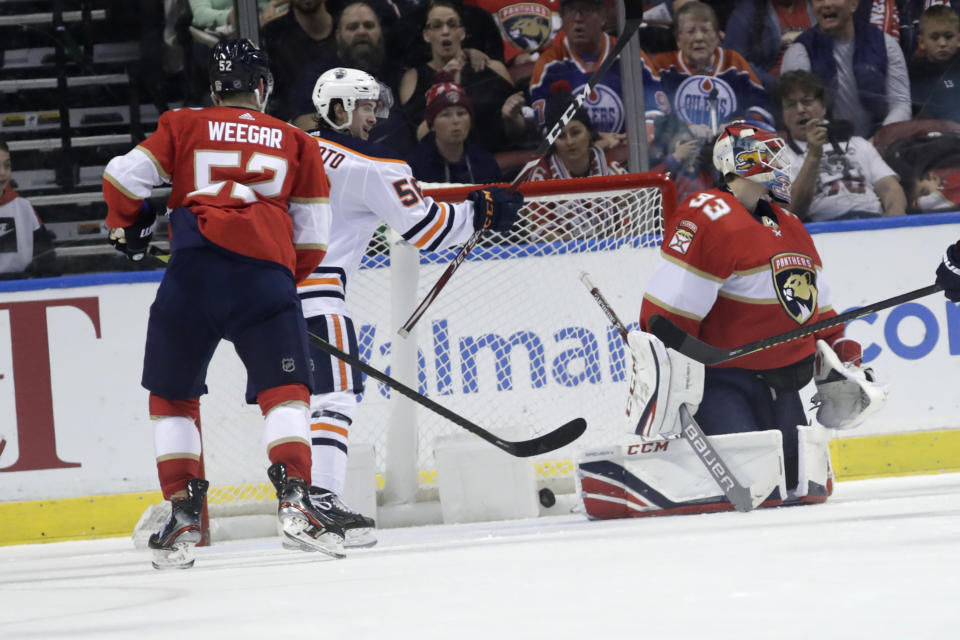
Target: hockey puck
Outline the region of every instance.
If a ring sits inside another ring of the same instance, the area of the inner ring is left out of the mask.
[[[549,508],[556,504],[556,498],[553,492],[548,488],[542,488],[539,492],[539,500],[542,506]]]

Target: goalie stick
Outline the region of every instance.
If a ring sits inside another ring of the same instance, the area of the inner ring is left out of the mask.
[[[649,324],[650,332],[660,339],[665,345],[690,358],[706,365],[714,365],[734,359],[790,341],[811,335],[815,333],[899,304],[935,293],[942,290],[942,285],[934,284],[859,308],[838,315],[812,324],[733,348],[725,348],[712,346],[685,332],[667,318],[659,315],[652,315]]]
[[[309,338],[324,352],[360,370],[369,376],[387,385],[417,403],[438,414],[511,455],[518,457],[529,457],[558,449],[576,440],[586,429],[586,421],[582,418],[575,418],[555,430],[528,440],[520,441],[506,441],[450,410],[424,396],[383,372],[369,365],[358,358],[335,347],[316,334],[308,331]]]
[[[730,503],[740,512],[748,512],[755,508],[768,497],[769,492],[755,491],[742,485],[735,477],[688,410],[685,404],[680,404],[681,433]],[[587,273],[583,272],[579,278],[629,347],[627,329]]]
[[[574,94],[560,117],[550,128],[546,136],[528,161],[506,189],[513,194],[540,162],[588,97],[597,83],[607,72],[642,23],[643,11],[641,3],[634,0],[625,0],[626,18],[623,30],[609,54],[581,88]],[[410,332],[470,253],[476,246],[486,231],[491,221],[488,216],[483,227],[476,230],[463,246],[404,324],[398,330],[399,336],[406,338]]]

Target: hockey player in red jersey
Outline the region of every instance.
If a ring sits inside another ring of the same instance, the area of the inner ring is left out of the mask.
[[[142,385],[148,390],[159,479],[165,499],[172,501],[171,519],[149,539],[156,568],[185,568],[193,565],[191,548],[200,541],[200,515],[208,483],[201,477],[199,417],[199,397],[206,392],[206,368],[221,339],[231,340],[246,368],[264,417],[264,441],[271,463],[268,475],[278,490],[278,518],[287,537],[304,547],[339,557],[344,531],[311,504],[306,490],[310,483],[309,396],[313,386],[303,317],[295,286],[323,260],[330,231],[329,187],[320,151],[311,136],[263,113],[273,83],[265,55],[246,39],[219,42],[213,51],[209,71],[214,108],[172,110],[161,115],[156,132],[127,154],[113,158],[104,170],[103,185],[111,243],[134,260],[144,257],[156,222],[146,200],[153,188],[168,181],[173,186],[168,200],[172,257],[149,313]]]
[[[798,218],[776,203],[789,200],[789,167],[781,164],[783,141],[763,126],[740,121],[725,127],[714,146],[714,165],[723,176],[726,187],[697,192],[682,203],[666,222],[660,261],[644,295],[640,325],[645,330],[652,314],[662,314],[688,333],[717,347],[733,347],[835,316],[820,257],[810,235]],[[785,343],[705,369],[701,401],[694,417],[708,435],[779,429],[782,437],[788,497],[803,501],[825,500],[829,487],[798,487],[798,426],[808,424],[798,391],[814,378],[818,388],[818,419],[824,427],[851,428],[882,404],[886,393],[873,382],[871,371],[860,369],[861,344],[844,336],[844,324],[810,336]]]

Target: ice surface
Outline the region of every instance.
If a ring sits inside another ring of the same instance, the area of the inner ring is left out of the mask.
[[[737,513],[590,522],[575,514],[511,522],[382,530],[377,548],[354,551],[345,561],[326,560],[320,555],[282,550],[278,538],[222,543],[199,551],[195,568],[185,571],[152,570],[148,552],[134,550],[129,538],[0,548],[0,638],[339,638],[611,639],[615,638],[912,639],[956,637],[960,617],[960,473],[840,483],[828,504]]]

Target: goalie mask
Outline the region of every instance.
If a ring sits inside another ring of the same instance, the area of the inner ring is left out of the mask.
[[[371,75],[360,70],[345,68],[334,68],[323,73],[316,81],[312,95],[312,100],[319,116],[335,130],[342,131],[351,127],[354,112],[359,100],[367,100],[375,102],[375,114],[377,118],[387,118],[392,104],[392,93]],[[338,124],[331,119],[330,110],[334,100],[340,100],[347,117],[346,123]]]
[[[773,197],[784,202],[790,202],[790,163],[784,156],[785,143],[780,137],[760,124],[743,121],[738,121],[726,126],[714,145],[713,160],[715,167],[724,176],[732,174],[765,186]]]

